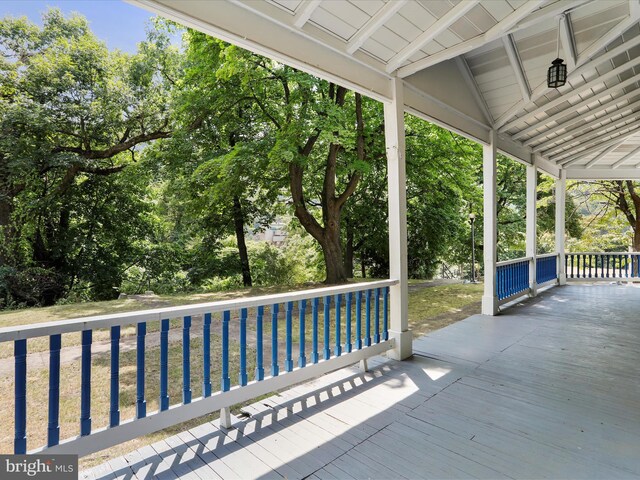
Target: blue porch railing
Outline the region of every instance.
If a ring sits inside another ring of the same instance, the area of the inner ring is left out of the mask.
[[[568,253],[565,257],[565,264],[568,279],[594,280],[613,279],[640,279],[640,253],[634,253],[614,252],[610,253],[584,252],[579,253]]]
[[[531,260],[530,258],[520,258],[509,261],[498,262],[496,266],[496,292],[499,302],[528,291],[530,287],[529,276],[529,267]]]
[[[193,305],[100,316],[0,329],[0,342],[14,342],[15,394],[14,453],[20,454],[48,449],[50,453],[75,453],[83,455],[201,416],[348,365],[390,349],[395,343],[389,336],[389,289],[396,281],[381,281]],[[27,414],[28,340],[40,337],[49,337],[49,378],[47,445],[37,448],[28,444]],[[80,409],[78,417],[80,435],[60,442],[60,356],[63,336],[80,334],[80,359]],[[108,330],[110,350],[110,377],[109,388],[110,406],[108,420],[97,428],[92,421],[91,390],[93,333],[99,330]],[[135,325],[135,416],[125,421],[120,419],[121,393],[121,328]],[[150,354],[147,341],[153,325],[157,340],[159,377],[158,411],[147,411],[145,374]],[[181,331],[181,378],[172,378],[170,348],[171,321],[177,322]],[[197,338],[201,351],[198,378],[202,380],[201,397],[193,398],[191,344]],[[177,403],[169,396],[169,385],[181,382],[182,398]],[[214,366],[219,369],[219,390],[213,394],[211,373]],[[270,376],[265,378],[265,348],[271,349]],[[265,343],[265,323],[270,318],[270,342]],[[256,369],[249,372],[248,359],[254,363]],[[218,356],[212,357],[212,339]],[[214,322],[219,330],[211,333]],[[297,348],[297,363],[293,358]]]
[[[554,253],[550,254],[536,256],[536,283],[539,285],[556,280],[558,277],[558,266],[557,262],[558,258],[558,254]]]

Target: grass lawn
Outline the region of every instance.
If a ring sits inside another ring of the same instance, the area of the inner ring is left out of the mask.
[[[165,296],[138,300],[132,299],[59,306],[0,313],[0,327],[109,313],[219,300],[242,296],[275,293],[291,289],[275,288],[246,290],[209,294]],[[422,335],[479,312],[482,285],[452,284],[432,287],[416,287],[409,293],[409,322],[415,336]],[[48,381],[48,368],[29,368],[27,389],[28,405],[28,449],[46,444]],[[79,430],[80,392],[80,358],[71,358],[61,370],[60,438],[64,439],[77,435]],[[109,412],[110,357],[107,351],[92,355],[92,428],[98,428],[107,425]],[[136,376],[135,351],[121,348],[120,399],[121,417],[123,421],[135,415]],[[205,421],[201,418],[117,446],[81,459],[81,467],[87,468]],[[0,413],[0,453],[13,453],[13,370],[5,368],[0,377],[0,388],[6,393]],[[146,387],[147,411],[152,412],[158,408],[159,349],[156,342],[148,341],[146,355]],[[172,341],[169,347],[169,393],[172,404],[179,403],[182,393],[182,346],[180,341]],[[191,342],[191,371],[193,398],[200,396],[202,391],[202,345],[195,320]],[[220,387],[220,342],[215,315],[212,327],[211,351],[212,365],[211,378],[214,392]],[[237,383],[239,351],[236,332],[231,331],[230,374],[233,385]],[[265,375],[268,375],[271,362],[270,340],[271,334],[270,317],[265,310],[264,325],[265,350],[264,355]],[[255,332],[248,321],[248,373],[251,380],[255,367]],[[280,369],[284,372],[284,315],[281,311],[278,328]],[[28,352],[46,351],[49,347],[47,339],[33,339],[28,342]],[[12,362],[13,345],[0,345],[0,362]],[[306,322],[307,362],[311,343],[311,306],[308,304]],[[63,347],[79,345],[80,334],[64,334]],[[94,344],[109,340],[108,330],[94,332]],[[294,314],[294,344],[299,340],[297,310]],[[134,326],[123,330],[123,337],[136,335]],[[152,334],[159,326],[148,324],[148,340],[152,339]],[[323,332],[321,319],[319,335],[320,353],[323,346]],[[297,365],[298,345],[293,346],[293,360]],[[172,321],[172,329],[180,327],[180,321]],[[333,351],[334,332],[330,333],[331,344]],[[217,417],[217,411],[207,418]]]

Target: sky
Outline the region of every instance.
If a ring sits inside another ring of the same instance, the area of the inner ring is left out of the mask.
[[[41,25],[41,15],[50,7],[57,7],[66,15],[75,12],[80,13],[88,19],[92,30],[98,38],[106,42],[109,49],[117,48],[124,51],[134,53],[136,49],[136,44],[145,39],[145,26],[153,15],[147,11],[119,0],[0,0],[0,17],[11,16],[17,17],[26,16],[34,23]]]

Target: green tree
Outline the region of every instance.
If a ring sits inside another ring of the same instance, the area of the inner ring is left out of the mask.
[[[171,148],[165,151],[163,157],[168,164],[174,185],[184,184],[184,189],[176,188],[173,194],[183,198],[185,207],[197,221],[207,237],[220,237],[232,232],[235,236],[244,287],[253,285],[245,233],[247,226],[268,224],[275,216],[278,195],[281,185],[278,180],[270,183],[269,160],[266,154],[273,144],[269,130],[270,125],[261,119],[262,113],[256,103],[262,99],[243,92],[241,75],[230,74],[224,54],[227,44],[196,31],[190,30],[185,34],[185,59],[184,74],[177,83],[173,104],[179,126],[171,142]]]
[[[0,219],[2,261],[21,269],[30,267],[48,270],[59,282],[56,294],[48,297],[44,303],[50,303],[74,286],[77,272],[77,254],[87,251],[77,239],[79,228],[96,233],[101,216],[86,210],[97,192],[86,192],[90,187],[99,191],[111,182],[122,181],[109,179],[135,163],[140,148],[148,143],[172,135],[166,108],[169,82],[161,73],[158,57],[143,49],[136,56],[110,50],[91,33],[86,20],[77,14],[65,19],[59,10],[53,9],[44,14],[41,28],[24,19],[5,18],[0,21],[0,42],[2,53],[0,68],[0,176]],[[114,296],[114,290],[100,288],[101,296]],[[94,265],[96,276],[104,271],[104,265]],[[116,256],[120,254],[108,248],[102,251]],[[114,209],[111,215],[127,215]],[[117,287],[117,274],[110,283]]]

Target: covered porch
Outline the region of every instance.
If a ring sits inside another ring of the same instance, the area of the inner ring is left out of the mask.
[[[233,429],[220,428],[217,421],[204,424],[81,473],[81,478],[196,478],[549,478],[640,478],[640,420],[640,390],[636,380],[640,374],[640,324],[635,321],[638,289],[631,285],[582,285],[551,289],[494,317],[476,315],[413,342],[414,358],[401,362],[379,357],[371,358],[368,372],[346,368],[242,408],[242,416],[233,420]]]
[[[579,0],[429,2],[219,1],[131,0],[155,13],[369,96],[384,103],[388,186],[389,278],[381,281],[241,300],[103,316],[0,330],[0,342],[13,342],[15,363],[15,453],[87,454],[220,410],[222,422],[208,423],[85,472],[85,478],[147,478],[150,474],[170,478],[321,478],[508,477],[635,478],[640,477],[638,399],[640,325],[636,320],[638,289],[628,282],[639,279],[637,254],[596,252],[576,257],[565,252],[565,199],[567,179],[640,179],[638,74],[640,37],[638,0],[603,2]],[[484,189],[483,221],[484,279],[483,313],[421,339],[414,339],[408,325],[408,296],[404,116],[408,112],[483,144]],[[497,153],[527,165],[527,257],[500,263],[497,254]],[[27,444],[26,417],[27,339],[49,339],[49,420],[46,446]],[[80,436],[59,439],[60,335],[82,334]],[[101,329],[110,342],[110,407],[108,424],[92,425],[91,393],[92,333]],[[542,256],[537,248],[536,217],[537,174],[540,170],[556,178],[555,251]],[[120,420],[120,327],[136,328],[136,418]],[[565,87],[548,89],[544,74],[556,54],[556,35],[570,71]],[[158,374],[145,384],[147,323],[159,336]],[[242,419],[230,416],[231,406],[294,385],[298,386],[245,408]],[[181,360],[169,359],[169,328],[182,330]],[[567,278],[617,280],[619,285],[566,285]],[[193,368],[189,349],[196,329],[203,361]],[[191,372],[202,371],[202,396],[192,399]],[[157,410],[146,412],[150,383],[159,384]],[[169,399],[168,384],[182,385],[182,400]],[[501,306],[526,296],[525,304],[505,310]],[[180,363],[182,374],[170,379],[168,367]],[[220,390],[210,374],[220,364]],[[367,374],[350,366],[369,361]],[[539,287],[558,286],[539,295]]]

